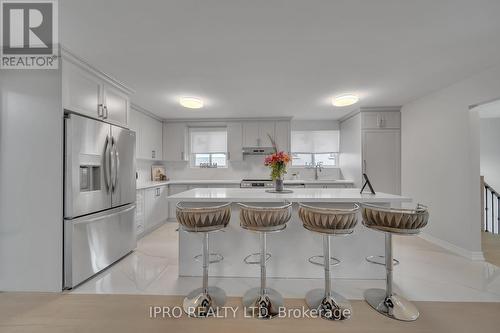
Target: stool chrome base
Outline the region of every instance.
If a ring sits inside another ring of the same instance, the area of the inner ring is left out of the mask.
[[[330,320],[340,320],[349,319],[352,313],[352,307],[349,301],[341,295],[335,292],[330,292],[330,296],[325,296],[325,290],[320,288],[311,290],[305,295],[306,303],[310,309],[314,309],[318,310],[322,318]]]
[[[403,321],[415,321],[419,316],[419,311],[412,303],[399,295],[393,294],[388,298],[386,296],[386,291],[382,289],[367,289],[364,294],[365,299],[370,305],[373,308],[380,313],[391,318]]]
[[[208,287],[207,293],[205,293],[203,288],[199,288],[192,291],[184,298],[183,303],[183,309],[185,313],[192,317],[207,317],[211,316],[215,314],[216,308],[220,307],[224,305],[226,301],[226,296],[225,291],[218,287]]]
[[[385,256],[378,256],[372,255],[374,256],[369,256],[365,258],[367,262],[384,266],[386,265],[386,261]],[[399,265],[399,260],[393,258],[393,266]]]
[[[324,267],[324,256],[322,255],[315,255],[317,256],[312,256],[308,258],[308,262],[315,265]],[[337,266],[340,264],[340,260],[334,257],[330,257],[330,266]]]
[[[249,290],[244,294],[242,302],[248,315],[252,316],[259,319],[271,319],[275,317],[279,314],[279,310],[284,306],[284,302],[283,298],[280,293],[275,290],[271,288],[266,288],[266,291],[264,295],[261,294],[261,287],[257,287]]]

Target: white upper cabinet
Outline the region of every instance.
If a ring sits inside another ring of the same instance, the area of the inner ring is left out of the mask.
[[[136,132],[136,158],[140,159],[157,160],[163,160],[163,148],[162,150],[163,142],[163,123],[160,121],[132,108],[130,111],[130,123],[129,121],[130,128]]]
[[[369,111],[365,112],[362,112],[362,129],[399,129],[401,126],[401,115],[400,111]]]
[[[93,117],[102,117],[103,113],[103,109],[101,104],[102,96],[102,83],[98,78],[72,63],[63,61],[63,98],[64,108],[69,110]]]
[[[63,106],[65,110],[71,111],[95,118],[98,118],[121,126],[128,127],[129,109],[131,90],[121,84],[105,74],[97,70],[81,60],[63,50],[62,72],[63,102]]]
[[[130,100],[128,95],[122,91],[110,85],[105,84],[103,87],[103,102],[102,100],[103,108],[103,117],[109,121],[117,124],[126,125],[128,124],[128,120],[129,106]]]
[[[271,146],[271,142],[269,139],[269,135],[274,138],[275,134],[275,121],[261,120],[263,121],[247,121],[243,122],[243,147],[267,147]]]
[[[277,121],[275,124],[275,139],[278,149],[282,151],[289,152],[290,152],[290,132],[291,134],[290,125],[290,121]]]
[[[259,127],[259,122],[257,121],[249,121],[243,123],[243,146],[246,147],[258,147],[259,145],[260,138]]]
[[[259,135],[260,137],[259,146],[268,147],[272,146],[271,140],[270,140],[269,136],[271,136],[274,140],[275,136],[275,122],[273,121],[260,121],[259,124]]]
[[[150,155],[152,160],[163,160],[163,123],[155,119],[149,117],[150,129],[148,136],[147,134],[147,139],[146,154]]]
[[[227,134],[228,160],[232,162],[236,162],[243,161],[242,138],[242,122],[231,122],[227,124]]]
[[[173,122],[169,123],[164,123],[163,128],[163,159],[166,161],[188,161],[188,155],[186,150],[187,144],[187,127],[185,123],[179,122]]]

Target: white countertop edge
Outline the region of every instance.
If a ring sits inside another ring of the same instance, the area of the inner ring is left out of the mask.
[[[159,187],[171,185],[194,185],[198,184],[209,185],[222,185],[227,184],[236,185],[240,184],[241,180],[168,180],[170,181],[158,182],[151,182],[138,183],[136,186],[137,190],[150,188],[155,187]],[[323,180],[284,180],[285,185],[288,184],[298,184],[302,183],[307,184],[334,184],[345,185],[354,184],[353,180]]]
[[[336,203],[397,203],[412,202],[412,198],[384,193],[379,193],[374,195],[367,193],[359,194],[360,189],[294,189],[294,193],[289,193],[279,194],[266,192],[260,189],[208,189],[194,189],[179,193],[168,197],[166,200],[176,202],[180,201],[195,202],[279,202],[283,201],[296,202],[313,202]]]

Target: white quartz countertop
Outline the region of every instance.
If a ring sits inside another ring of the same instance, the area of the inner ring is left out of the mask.
[[[151,181],[139,183],[137,183],[137,189],[143,189],[155,187],[159,186],[176,185],[235,185],[239,185],[242,179],[218,180],[210,179],[208,180],[170,180],[162,182],[155,182]],[[290,184],[327,184],[352,185],[354,182],[351,180],[346,180],[321,179],[317,180],[284,180],[285,185]]]
[[[211,202],[278,202],[282,201],[297,202],[319,202],[342,203],[391,203],[412,202],[411,198],[395,195],[383,193],[378,193],[374,195],[369,193],[360,194],[360,188],[331,188],[327,189],[319,188],[294,188],[292,193],[269,193],[264,189],[219,188],[198,188],[182,192],[168,197],[168,201]]]

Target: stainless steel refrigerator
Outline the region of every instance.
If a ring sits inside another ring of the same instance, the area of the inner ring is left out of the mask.
[[[72,288],[99,272],[129,253],[136,247],[136,240],[134,223],[136,191],[135,166],[135,132],[97,120],[70,113],[65,115],[65,146],[64,203],[64,288]]]

